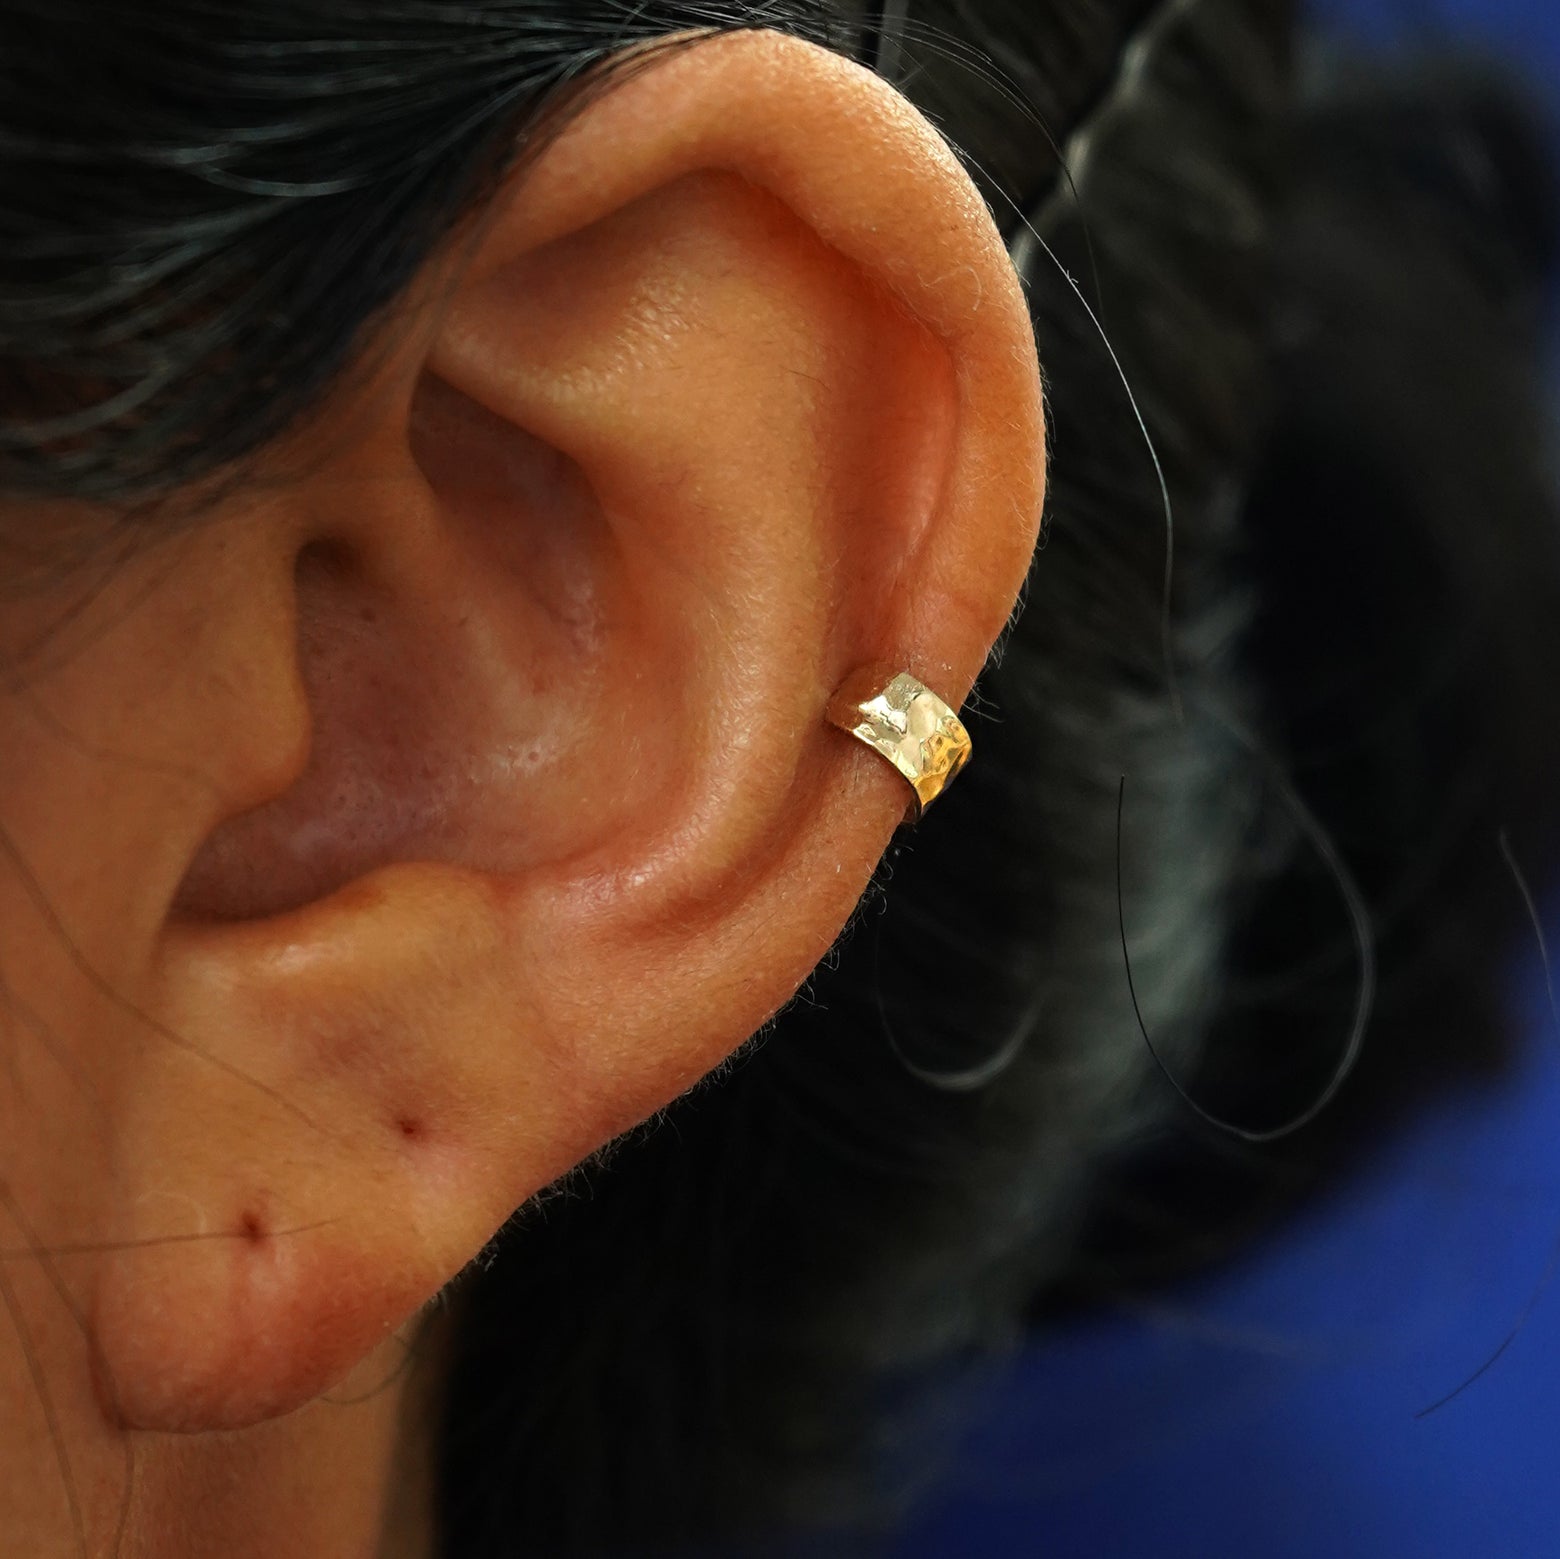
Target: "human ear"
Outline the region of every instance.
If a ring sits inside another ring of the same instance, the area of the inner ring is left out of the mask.
[[[258,496],[238,494],[180,549],[166,588],[141,604],[134,633],[197,611],[211,662],[243,675],[173,673],[138,727],[224,776],[195,791],[132,775],[114,796],[123,870],[142,883],[135,935],[113,962],[125,988],[102,1093],[107,1251],[78,1268],[105,1401],[125,1424],[160,1429],[234,1428],[290,1411],[326,1390],[471,1260],[514,1208],[713,1068],[789,999],[845,923],[906,804],[903,780],[822,718],[833,687],[867,660],[907,666],[951,703],[965,696],[1014,604],[1037,536],[1043,477],[1041,394],[1026,307],[989,214],[937,134],[882,82],[832,54],[775,34],[742,33],[685,44],[599,95],[495,201],[469,245],[396,322],[403,335],[370,385],[322,409],[304,461]],[[115,653],[112,634],[75,659],[79,722],[90,726],[93,655]],[[69,919],[70,860],[50,876]]]

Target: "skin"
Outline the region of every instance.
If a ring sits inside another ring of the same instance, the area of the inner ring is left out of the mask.
[[[6,1550],[37,1555],[406,1555],[427,1552],[427,1430],[445,1341],[430,1306],[517,1205],[689,1087],[786,1002],[844,925],[906,805],[902,779],[821,718],[832,688],[864,660],[907,665],[952,703],[963,699],[1012,608],[1032,554],[1043,497],[1042,396],[1026,308],[986,208],[933,129],[869,73],[800,42],[753,32],[704,41],[655,62],[592,105],[406,298],[372,362],[187,531],[0,595],[0,977],[0,1519]],[[10,506],[16,534],[90,533],[106,516],[62,505]]]

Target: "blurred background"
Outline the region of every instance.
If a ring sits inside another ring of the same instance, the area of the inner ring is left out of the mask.
[[[1355,1172],[1219,1270],[1059,1324],[949,1406],[970,1415],[970,1432],[895,1550],[895,1559],[1043,1555],[1064,1559],[1364,1558],[1560,1554],[1560,1280],[1549,1282],[1560,1262],[1560,1033],[1537,936],[1513,948],[1507,979],[1512,1020],[1524,1040],[1508,1072],[1452,1090],[1390,1127]],[[1432,56],[1496,62],[1530,88],[1560,160],[1560,0],[1312,0],[1312,27],[1325,44],[1396,62]],[[1560,884],[1534,884],[1550,946],[1560,950]],[[1560,410],[1560,342],[1551,328],[1551,378]]]

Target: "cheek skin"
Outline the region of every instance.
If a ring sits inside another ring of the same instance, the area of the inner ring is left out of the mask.
[[[307,759],[311,721],[295,665],[291,567],[267,533],[286,517],[259,509],[145,546],[105,581],[91,568],[49,591],[0,601],[0,820],[18,859],[0,862],[0,954],[10,967],[28,968],[31,948],[68,942],[76,954],[77,975],[136,1003],[173,893],[199,842],[223,816],[252,806],[291,783]],[[42,506],[26,520],[46,529],[53,517]]]

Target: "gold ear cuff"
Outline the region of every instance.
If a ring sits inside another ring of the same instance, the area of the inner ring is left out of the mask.
[[[969,760],[973,742],[955,711],[909,672],[879,663],[860,667],[846,678],[829,702],[826,713],[828,722],[856,737],[889,762],[909,783],[914,794],[905,821],[917,823],[926,808],[947,788]]]

